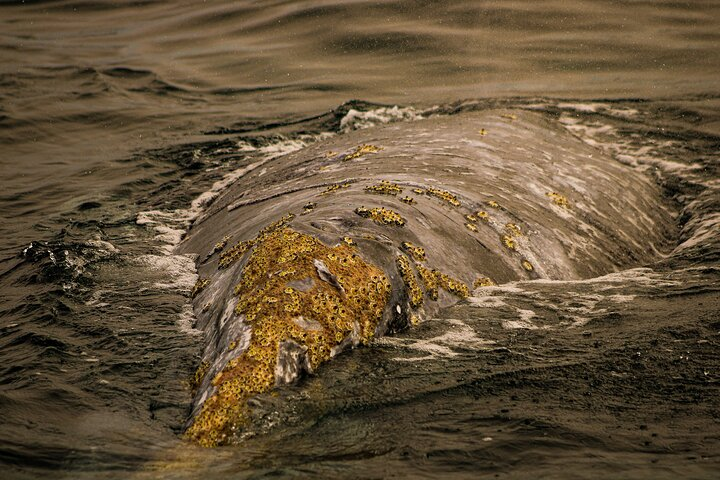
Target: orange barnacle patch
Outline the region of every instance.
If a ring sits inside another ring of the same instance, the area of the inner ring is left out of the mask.
[[[478,211],[475,213],[475,217],[480,220],[487,222],[489,221],[489,214],[485,211],[484,211],[480,210],[482,211]]]
[[[424,299],[422,291],[412,270],[410,262],[406,256],[401,254],[397,258],[397,266],[401,277],[405,285],[406,291],[410,300],[410,304],[412,308],[416,309],[422,305]]]
[[[401,249],[411,255],[412,258],[417,262],[424,261],[426,258],[426,253],[424,248],[417,246],[410,242],[401,242]]]
[[[249,398],[271,390],[275,384],[275,371],[281,342],[293,341],[305,352],[308,363],[313,370],[330,358],[332,349],[350,335],[362,344],[369,341],[382,317],[389,298],[391,286],[383,271],[362,259],[353,246],[343,243],[334,247],[327,246],[314,237],[281,226],[268,230],[253,242],[254,247],[235,291],[238,298],[236,313],[245,317],[252,330],[249,348],[230,362],[211,380],[216,392],[207,399],[185,435],[202,446],[210,447],[228,443],[234,431],[246,424],[250,415]],[[305,282],[312,287],[301,291],[290,285],[295,281]],[[269,275],[280,270],[284,275]]]
[[[379,184],[367,186],[364,189],[365,191],[370,193],[391,195],[395,196],[403,191],[401,187],[398,184],[387,181],[383,181]]]
[[[369,153],[376,153],[382,150],[382,148],[374,145],[369,144],[365,144],[355,148],[348,153],[339,155],[339,159],[343,161],[347,161],[351,160],[356,159]]]
[[[493,280],[488,277],[478,277],[473,283],[473,288],[479,288],[484,287],[495,286],[497,285]]]
[[[368,209],[364,207],[359,207],[355,209],[355,213],[363,217],[372,219],[376,223],[382,225],[392,225],[403,226],[406,222],[397,212],[383,207]]]
[[[209,279],[203,278],[199,278],[196,282],[192,289],[191,293],[191,297],[194,298],[203,290],[206,288],[209,283]]]
[[[456,196],[449,192],[441,189],[431,187],[426,190],[426,194],[440,199],[456,207],[461,205],[460,201]]]

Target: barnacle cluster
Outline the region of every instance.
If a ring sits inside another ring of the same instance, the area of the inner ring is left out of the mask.
[[[518,245],[517,238],[523,236],[522,232],[520,228],[517,224],[511,223],[507,223],[505,226],[505,230],[506,234],[501,236],[501,241],[505,247],[511,250],[517,251]]]
[[[406,256],[401,254],[397,258],[397,264],[398,270],[403,281],[408,295],[410,299],[410,306],[415,309],[421,306],[424,300],[423,293],[411,267],[410,262]]]
[[[357,147],[349,153],[341,156],[340,159],[344,161],[352,160],[360,157],[368,153],[375,153],[383,149],[374,145],[369,144],[365,144]]]
[[[466,284],[446,274],[434,269],[430,269],[420,264],[416,264],[416,268],[421,279],[424,287],[431,300],[438,300],[438,288],[442,288],[448,292],[460,298],[465,298],[469,296],[469,289]]]
[[[383,207],[378,207],[370,209],[363,207],[359,207],[355,209],[355,213],[363,217],[372,219],[375,222],[381,225],[394,225],[403,226],[406,222],[398,213]]]
[[[203,380],[210,366],[209,362],[202,362],[197,369],[192,380],[192,389],[195,390],[199,387]]]
[[[545,194],[557,205],[561,207],[566,209],[570,207],[568,199],[563,195],[556,192],[549,192]]]
[[[480,277],[475,280],[473,284],[473,288],[478,288],[482,287],[495,286],[497,285],[493,280],[488,277]]]
[[[238,243],[230,249],[221,254],[218,264],[218,268],[227,268],[242,257],[247,251],[257,244],[263,241],[267,236],[286,225],[296,217],[292,213],[284,216],[280,219],[261,229],[257,236],[253,239],[242,241]]]
[[[351,185],[351,183],[347,183],[336,184],[328,186],[325,190],[320,193],[320,195],[325,195],[336,192],[337,191],[341,189],[349,188]]]
[[[227,235],[223,237],[221,241],[216,243],[213,248],[208,257],[214,254],[215,253],[222,251],[225,247],[231,236]]]
[[[438,290],[439,286],[437,278],[437,271],[428,268],[420,264],[416,264],[417,270],[423,284],[425,290],[431,300],[438,300]]]
[[[416,203],[416,202],[413,197],[407,196],[405,196],[400,198],[400,201],[409,205],[412,205]]]
[[[196,296],[210,283],[209,279],[205,278],[198,278],[198,279],[193,287],[191,291],[191,297],[193,298]]]
[[[397,184],[387,181],[383,181],[379,184],[364,187],[365,192],[379,194],[396,195],[402,192],[402,188]]]
[[[273,387],[275,380],[275,371],[281,341],[293,341],[305,349],[309,366],[313,369],[331,357],[332,348],[352,334],[361,342],[368,342],[382,317],[390,292],[390,283],[382,271],[361,258],[354,247],[344,244],[329,248],[315,238],[284,227],[275,229],[256,242],[255,248],[243,270],[243,275],[235,290],[238,300],[236,313],[243,315],[252,328],[252,335],[248,349],[230,362],[211,380],[217,391],[208,398],[185,435],[203,446],[214,446],[227,442],[233,431],[247,421],[249,412],[248,399]],[[292,287],[289,282],[312,280],[312,287],[302,291]]]
[[[460,298],[465,298],[469,296],[469,290],[466,284],[458,280],[453,278],[448,275],[441,272],[436,272],[437,281],[438,285],[449,293],[454,295]]]
[[[426,259],[426,253],[424,248],[415,245],[410,242],[401,242],[401,249],[411,255],[416,262],[423,261]]]
[[[456,196],[447,191],[439,189],[432,187],[430,187],[424,192],[428,195],[441,199],[454,206],[460,206],[460,202]]]

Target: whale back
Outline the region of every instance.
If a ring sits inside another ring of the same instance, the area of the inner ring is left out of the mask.
[[[346,348],[429,317],[435,310],[465,298],[471,290],[521,279],[582,279],[649,262],[665,252],[675,234],[672,213],[650,179],[577,139],[545,116],[525,111],[487,111],[382,126],[338,136],[256,166],[228,188],[197,221],[178,250],[198,254],[199,281],[194,295],[198,328],[205,330],[208,342],[200,374],[189,436],[203,444],[225,443],[247,412],[229,409],[228,403],[241,403],[276,384],[289,382]],[[261,386],[249,390],[243,386],[259,375],[265,376]],[[341,318],[339,311],[349,312],[353,318]]]

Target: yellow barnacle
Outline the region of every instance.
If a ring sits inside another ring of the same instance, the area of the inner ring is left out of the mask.
[[[383,207],[379,207],[371,209],[368,209],[364,207],[359,207],[355,209],[355,213],[363,217],[372,219],[376,223],[382,225],[392,225],[403,226],[406,222],[398,213]]]
[[[475,215],[471,214],[466,214],[465,217],[466,220],[471,223],[476,223],[478,219],[477,218]]]
[[[412,191],[417,194],[424,194],[426,193],[424,189],[419,188],[416,188],[412,189]]]
[[[478,231],[477,226],[471,223],[465,223],[466,228],[467,228],[473,232],[477,232]]]
[[[387,181],[383,181],[379,184],[364,187],[364,189],[366,192],[378,194],[396,195],[402,192],[402,188],[397,184]]]
[[[410,299],[410,307],[417,308],[423,304],[423,294],[413,272],[409,261],[407,257],[403,255],[399,255],[397,258],[397,262],[398,270],[405,285],[407,293]]]
[[[487,130],[485,128],[481,128],[478,132],[481,136],[485,136],[487,134]]]
[[[410,254],[412,258],[416,261],[424,261],[426,258],[426,254],[424,248],[415,245],[410,242],[401,242],[401,249],[406,252]]]
[[[191,291],[191,297],[193,298],[199,294],[209,283],[209,279],[203,278],[199,278],[196,282],[194,286]]]
[[[431,300],[438,300],[438,272],[435,271],[428,268],[423,265],[417,264],[417,270],[419,275],[423,283],[426,292]]]
[[[527,271],[530,272],[534,270],[534,268],[532,264],[528,261],[527,260],[523,260],[521,263],[522,267]]]
[[[341,189],[348,188],[349,188],[351,184],[347,183],[343,183],[345,184],[336,184],[328,186],[325,190],[320,193],[320,195],[325,195],[336,192],[337,191]]]
[[[475,213],[475,216],[479,219],[486,222],[489,221],[489,216],[487,212],[485,211],[479,211]]]
[[[569,202],[567,198],[563,195],[556,192],[549,192],[545,194],[552,200],[554,204],[566,209],[570,208]]]
[[[210,364],[207,362],[202,362],[196,371],[194,377],[192,381],[193,389],[198,388],[204,379],[206,374],[210,367]]]
[[[211,250],[211,255],[218,252],[223,250],[227,244],[228,240],[229,242],[230,236],[226,234],[220,242],[216,243],[212,251]]]
[[[503,235],[502,238],[502,242],[505,247],[511,250],[517,250],[517,244],[515,239],[511,236],[507,235]]]
[[[522,236],[522,234],[521,230],[519,226],[513,223],[506,223],[505,228],[509,235],[516,237]]]
[[[442,273],[438,273],[437,276],[439,286],[448,292],[460,298],[465,298],[469,296],[469,289],[466,284],[449,276],[449,275]]]
[[[488,205],[493,208],[499,208],[500,206],[496,201],[492,200],[491,200],[487,202]]]
[[[461,205],[461,204],[458,198],[450,192],[432,187],[430,187],[424,192],[428,195],[433,196],[442,200],[456,207]]]
[[[412,205],[416,203],[416,202],[413,197],[408,196],[406,196],[399,199],[405,204]]]
[[[494,281],[488,277],[479,277],[474,281],[473,286],[475,288],[494,286],[498,285]]]
[[[344,237],[343,238],[343,242],[347,245],[351,246],[355,245],[355,243],[353,239],[350,237],[346,236]]]
[[[358,158],[366,154],[371,153],[376,153],[383,149],[382,147],[378,147],[374,145],[369,144],[365,144],[356,148],[352,151],[341,158],[342,161],[346,161]]]
[[[279,277],[284,277],[292,275],[296,272],[295,271],[294,269],[283,269],[285,270],[281,270],[278,274]]]

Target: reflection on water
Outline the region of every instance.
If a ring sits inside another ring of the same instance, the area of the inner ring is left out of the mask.
[[[238,476],[418,477],[494,475],[709,477],[718,470],[718,294],[720,258],[718,184],[720,137],[720,4],[715,2],[549,0],[532,2],[287,2],[1,2],[0,7],[0,292],[0,464],[9,479],[63,473],[73,478]],[[195,276],[190,259],[167,257],[165,248],[197,211],[192,200],[258,161],[348,129],[489,107],[533,109],[560,123],[584,141],[656,180],[679,213],[680,240],[674,252],[656,264],[583,282],[526,282],[478,290],[471,300],[445,311],[416,329],[342,356],[313,378],[258,399],[252,437],[238,448],[201,451],[178,440],[192,398],[186,384],[196,367],[203,342],[193,330],[188,296]]]

